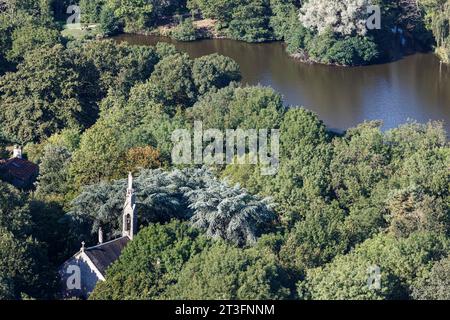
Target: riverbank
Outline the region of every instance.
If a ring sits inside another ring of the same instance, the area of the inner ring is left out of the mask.
[[[441,65],[435,54],[417,54],[408,56],[394,62],[363,67],[347,68],[317,64],[305,64],[289,57],[282,42],[275,42],[255,44],[226,39],[208,39],[191,42],[180,42],[164,37],[123,34],[113,39],[119,42],[126,42],[132,45],[154,46],[159,42],[171,43],[179,50],[187,53],[190,57],[195,58],[215,53],[230,57],[238,63],[241,68],[243,85],[257,85],[270,86],[283,95],[287,105],[304,106],[318,114],[329,127],[339,130],[344,130],[364,121],[380,119],[384,121],[384,129],[392,128],[411,119],[424,123],[430,120],[445,120],[447,131],[450,131],[450,90],[450,66]]]
[[[364,55],[373,55],[372,61],[366,61],[361,58],[334,59],[330,57],[324,59],[323,53],[317,53],[317,47],[311,53],[310,48],[300,46],[292,53],[292,48],[288,49],[291,45],[286,41],[282,40],[290,57],[300,62],[308,64],[316,64],[341,67],[353,67],[373,65],[396,61],[406,56],[419,52],[425,52],[422,47],[417,47],[411,35],[410,39],[404,32],[399,32],[398,39],[390,39],[393,43],[386,49],[374,47],[369,50],[378,51],[377,53],[365,51]],[[152,30],[133,30],[130,34],[167,37],[180,42],[190,42],[209,39],[224,39],[240,41],[247,43],[270,43],[276,41],[272,39],[257,41],[247,41],[240,39],[234,39],[225,28],[219,28],[219,21],[211,19],[196,18],[188,17],[165,17],[164,23]],[[363,42],[360,44],[350,42],[345,45],[345,41],[339,45],[343,45],[340,55],[344,56],[353,51],[353,55],[361,55],[362,53],[356,53],[357,49],[351,46],[360,45],[364,46],[372,44]],[[338,41],[330,39],[327,43],[331,46]],[[329,47],[327,51],[333,51],[335,56],[334,48]],[[187,29],[180,32],[183,27]]]

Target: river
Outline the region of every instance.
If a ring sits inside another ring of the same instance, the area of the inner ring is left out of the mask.
[[[160,41],[172,43],[180,50],[184,51],[194,58],[213,53],[218,53],[232,58],[241,66],[242,84],[270,86],[282,94],[287,105],[303,106],[315,112],[331,129],[344,130],[366,120],[383,119],[385,129],[393,128],[409,119],[424,122],[431,120],[445,120],[447,132],[450,132],[450,66],[442,65],[434,54],[417,54],[409,56],[395,62],[378,65],[348,68],[332,66],[306,64],[289,57],[285,51],[283,43],[279,42],[256,44],[224,39],[216,39],[191,42],[178,42],[162,37],[123,34],[114,39],[137,45],[154,45]]]

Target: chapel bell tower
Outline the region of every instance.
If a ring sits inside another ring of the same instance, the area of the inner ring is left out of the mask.
[[[137,232],[137,217],[136,212],[135,195],[133,187],[133,177],[130,171],[128,178],[128,185],[126,193],[126,198],[123,211],[123,227],[122,236],[128,236],[132,241]]]

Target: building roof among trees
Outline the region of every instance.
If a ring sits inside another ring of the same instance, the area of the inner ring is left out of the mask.
[[[27,160],[19,158],[10,158],[12,159],[4,160],[0,161],[0,167],[4,173],[7,179],[13,181],[13,182],[18,180],[21,181],[20,187],[26,184],[31,184],[35,178],[38,174],[39,170],[39,166]]]
[[[85,253],[96,267],[100,273],[104,276],[107,268],[120,257],[121,252],[130,240],[129,236],[124,236],[111,241],[107,242],[85,249]]]

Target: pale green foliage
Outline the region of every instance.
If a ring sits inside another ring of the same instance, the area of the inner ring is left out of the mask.
[[[448,240],[429,233],[416,233],[405,239],[400,239],[390,236],[381,234],[366,241],[349,254],[337,257],[334,261],[321,267],[309,270],[305,281],[299,283],[299,295],[313,299],[403,299],[408,298],[414,279],[424,271],[430,261],[438,260],[448,252]],[[369,289],[368,281],[371,274],[368,269],[372,266],[380,267],[381,283],[380,289]]]
[[[318,32],[320,34],[331,28],[336,33],[344,35],[355,35],[353,34],[365,35],[367,31],[366,24],[366,19],[368,18],[367,9],[373,2],[370,0],[310,0],[301,7],[299,18],[302,24],[306,27]]]
[[[195,60],[192,68],[193,78],[199,94],[204,94],[213,89],[214,88],[221,88],[225,87],[233,81],[238,81],[241,79],[240,68],[236,62],[230,58],[216,54],[201,57]]]
[[[271,208],[271,203],[269,199],[265,199],[261,200],[247,193],[238,186],[231,188],[225,184],[221,184],[214,180],[208,180],[204,189],[188,191],[187,196],[190,204],[189,208],[193,210],[194,214],[190,220],[194,226],[206,230],[206,235],[214,239],[226,239],[238,245],[254,244],[258,236],[266,230],[275,219],[275,215]]]
[[[67,127],[74,128],[90,126],[95,121],[98,109],[96,103],[100,96],[99,91],[94,85],[98,79],[98,75],[92,65],[58,45],[50,49],[36,49],[26,56],[24,62],[18,66],[18,71],[14,73],[9,73],[0,78],[0,102],[2,106],[0,110],[0,120],[4,123],[3,131],[22,142],[38,141],[51,135]]]
[[[165,222],[175,218],[189,221],[195,226],[206,231],[207,236],[218,238],[241,245],[248,245],[253,244],[257,237],[270,228],[275,218],[269,202],[250,195],[244,190],[237,187],[233,188],[214,178],[211,173],[202,169],[186,169],[167,172],[160,170],[151,170],[143,171],[135,180],[135,187],[137,194],[139,225],[146,225],[153,222]],[[80,236],[94,234],[100,225],[110,237],[119,234],[121,230],[121,218],[124,199],[126,180],[119,180],[110,184],[102,183],[86,187],[83,191],[72,203],[68,218],[72,221],[73,233]]]

